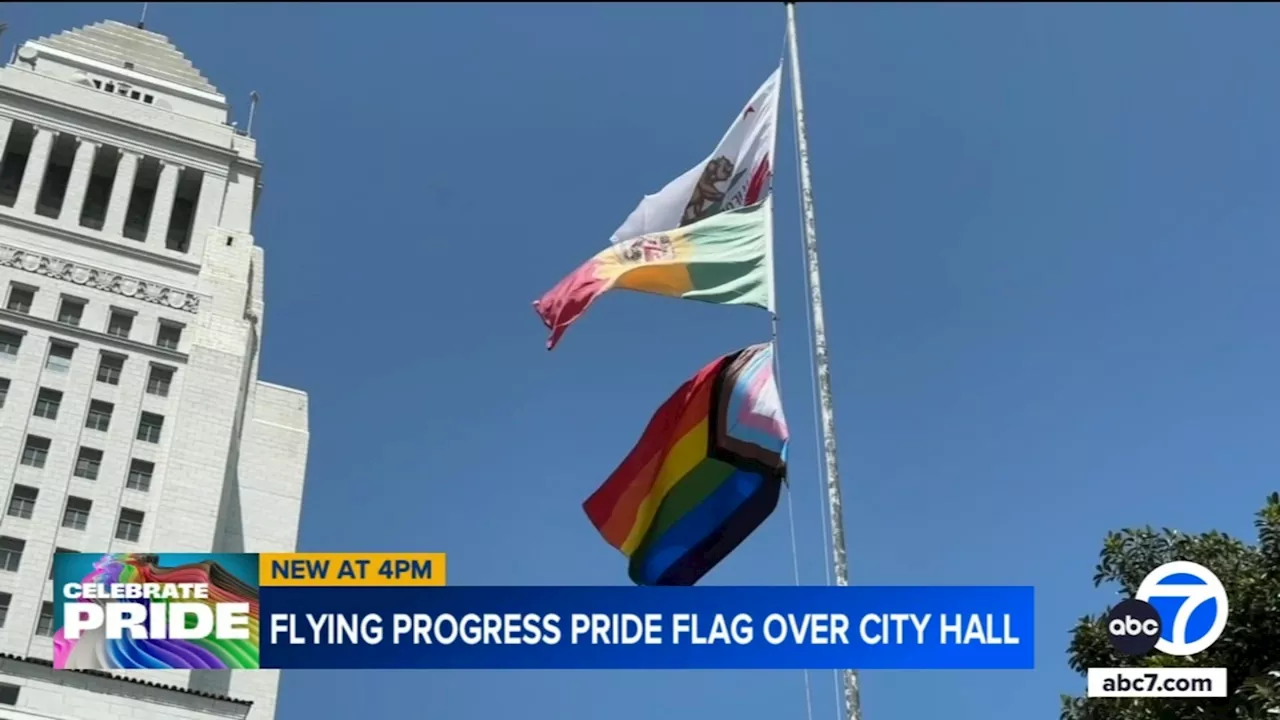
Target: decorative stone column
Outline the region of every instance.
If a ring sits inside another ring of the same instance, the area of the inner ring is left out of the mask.
[[[14,209],[31,214],[35,212],[38,197],[48,164],[54,135],[53,131],[43,128],[37,128],[28,157],[17,199]]]
[[[167,232],[176,195],[178,179],[181,168],[173,163],[160,161],[160,172],[152,206],[146,241],[148,248],[157,252],[165,249]]]
[[[103,232],[112,236],[122,236],[127,209],[132,193],[138,163],[140,158],[138,154],[122,150],[111,192]]]
[[[97,151],[100,146],[96,141],[80,139],[77,148],[59,220],[63,225],[78,226]]]

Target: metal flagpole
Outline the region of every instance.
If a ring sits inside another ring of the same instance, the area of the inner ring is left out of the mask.
[[[786,2],[788,48],[800,174],[800,184],[811,313],[821,427],[835,578],[837,586],[849,585],[847,554],[843,528],[842,497],[838,467],[834,414],[820,277],[815,218],[798,50],[794,2]],[[861,720],[860,696],[857,670],[847,669],[841,672],[846,720]]]

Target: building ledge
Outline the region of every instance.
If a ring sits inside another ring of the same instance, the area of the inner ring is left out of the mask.
[[[64,117],[77,118],[83,116],[95,118],[95,125],[104,129],[100,134],[105,134],[110,127],[116,134],[114,138],[96,137],[90,138],[122,146],[120,131],[125,131],[125,137],[142,129],[149,136],[162,138],[178,147],[196,148],[225,162],[241,164],[258,172],[263,165],[256,157],[256,141],[233,126],[191,118],[158,108],[148,109],[149,113],[164,112],[198,130],[197,136],[178,133],[156,127],[139,127],[137,123],[94,108],[71,103],[42,92],[38,85],[51,83],[56,87],[71,88],[105,98],[114,97],[80,85],[10,65],[0,71],[11,75],[7,81],[0,75],[0,95],[7,95],[13,98],[8,109],[16,119],[48,126],[51,117],[60,117],[47,109],[53,108]],[[34,109],[21,108],[20,103],[26,103]],[[20,87],[20,85],[35,85],[38,87]],[[76,132],[83,137],[91,137],[83,133]],[[207,166],[200,169],[213,170]]]
[[[257,384],[263,387],[269,388],[291,394],[306,398],[308,397],[308,393],[303,390],[266,381],[260,380],[256,380]]]
[[[93,676],[134,685],[140,685],[157,689],[248,707],[252,706],[253,702],[249,700],[238,699],[233,697],[200,691],[175,685],[169,685],[138,679],[117,676],[105,671],[89,670],[56,670],[55,673],[74,673]],[[44,669],[53,669],[53,662],[44,659],[0,652],[0,660],[8,660],[40,667]]]
[[[150,355],[186,365],[190,357],[184,353],[123,338],[73,325],[62,323],[25,313],[0,308],[0,328],[23,335],[28,334],[23,325],[33,325],[54,334],[75,336],[119,349]]]
[[[0,222],[24,230],[53,236],[59,239],[75,244],[124,255],[136,261],[161,265],[192,274],[198,274],[201,268],[200,262],[174,257],[177,253],[165,255],[151,251],[144,246],[132,245],[122,238],[109,240],[107,236],[97,236],[81,229],[72,229],[53,220],[37,216],[25,217],[10,208],[0,207]]]

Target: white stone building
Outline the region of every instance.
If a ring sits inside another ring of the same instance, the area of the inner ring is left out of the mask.
[[[295,550],[308,444],[307,395],[257,380],[263,316],[263,254],[250,228],[262,184],[254,141],[230,124],[228,102],[161,34],[108,21],[19,44],[0,78],[0,468],[0,718],[274,718],[279,677],[277,672],[143,672],[116,676],[52,670],[50,571],[54,551],[258,552]]]

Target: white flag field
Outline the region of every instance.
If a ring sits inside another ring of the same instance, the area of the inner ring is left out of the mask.
[[[756,92],[736,118],[711,155],[655,193],[646,196],[610,239],[615,243],[652,233],[667,232],[721,212],[758,203],[770,191],[781,75],[779,66]]]

